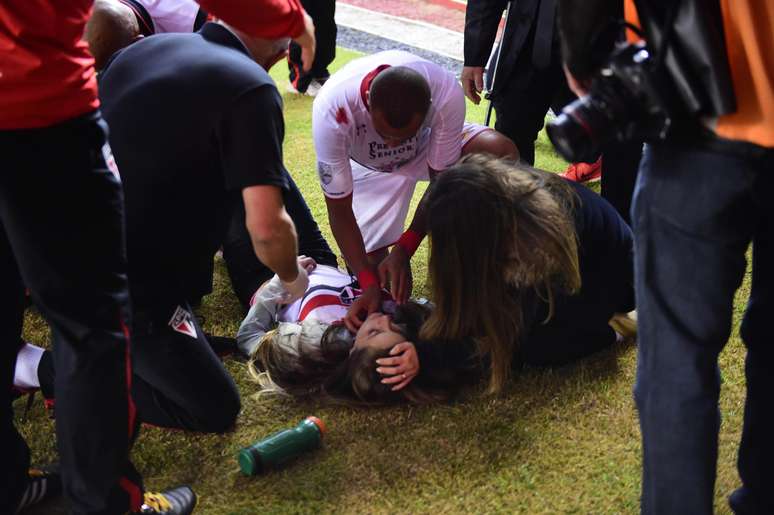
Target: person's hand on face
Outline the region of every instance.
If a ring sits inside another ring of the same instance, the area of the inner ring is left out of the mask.
[[[393,297],[398,304],[404,304],[408,299],[411,293],[412,287],[412,277],[409,257],[405,250],[399,245],[395,245],[388,256],[378,265],[378,272],[380,281],[383,288],[388,286]]]
[[[378,285],[374,285],[365,289],[362,293],[350,306],[343,320],[346,327],[353,333],[357,333],[362,326],[361,314],[365,312],[366,318],[379,310],[381,306],[381,291]]]
[[[418,374],[420,367],[419,359],[414,344],[408,341],[404,341],[394,346],[390,351],[391,358],[381,358],[376,360],[378,367],[376,371],[386,377],[380,381],[384,384],[393,384],[392,390],[397,391],[408,385]]]
[[[377,372],[386,377],[382,380],[383,384],[394,385],[391,390],[396,391],[408,385],[419,372],[419,362],[415,347],[411,342],[406,341],[398,326],[392,322],[391,316],[380,313],[372,313],[358,330],[352,350],[369,347],[380,349],[390,349],[390,357],[376,360]]]

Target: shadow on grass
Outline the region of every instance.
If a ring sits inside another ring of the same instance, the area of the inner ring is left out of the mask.
[[[341,408],[277,397],[255,398],[256,387],[248,378],[244,365],[228,359],[226,366],[238,382],[243,398],[243,411],[233,432],[222,435],[204,435],[147,427],[143,427],[132,457],[150,489],[191,483],[202,496],[201,513],[255,513],[256,508],[271,513],[315,511],[315,506],[338,507],[347,512],[360,511],[364,506],[379,507],[377,511],[425,511],[437,509],[476,510],[464,492],[473,490],[498,492],[517,484],[528,492],[543,471],[528,458],[557,436],[551,434],[555,428],[564,427],[562,438],[583,438],[582,434],[566,432],[568,418],[603,408],[604,395],[599,395],[619,372],[618,362],[631,346],[616,345],[576,364],[554,369],[524,369],[515,376],[501,396],[485,396],[482,387],[467,388],[455,402],[431,406],[400,406],[380,408]],[[306,454],[275,471],[256,477],[245,477],[239,472],[235,456],[240,448],[285,427],[291,427],[307,414],[317,414],[327,422],[330,429],[320,450]],[[29,513],[66,513],[63,501],[47,504]],[[34,447],[40,444],[41,433],[24,431]],[[33,414],[40,428],[41,406],[37,405]],[[454,492],[461,493],[458,499],[448,497]],[[513,505],[504,500],[503,508]]]

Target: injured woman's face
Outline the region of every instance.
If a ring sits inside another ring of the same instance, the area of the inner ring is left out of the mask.
[[[388,349],[401,342],[406,341],[405,337],[402,333],[399,326],[394,323],[391,316],[383,313],[372,313],[361,326],[357,332],[352,350],[369,347],[380,349]]]

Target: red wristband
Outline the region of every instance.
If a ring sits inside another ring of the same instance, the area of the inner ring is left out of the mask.
[[[377,277],[371,269],[366,268],[362,270],[357,274],[358,280],[361,290],[365,290],[372,286],[379,286],[379,281]]]
[[[396,245],[400,246],[405,250],[409,257],[413,256],[420,244],[424,236],[414,231],[409,229],[402,234],[396,243]]]

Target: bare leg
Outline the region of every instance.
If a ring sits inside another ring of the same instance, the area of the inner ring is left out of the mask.
[[[519,150],[511,139],[496,130],[484,130],[472,138],[462,149],[462,155],[478,153],[490,154],[496,157],[518,160],[520,156]]]

